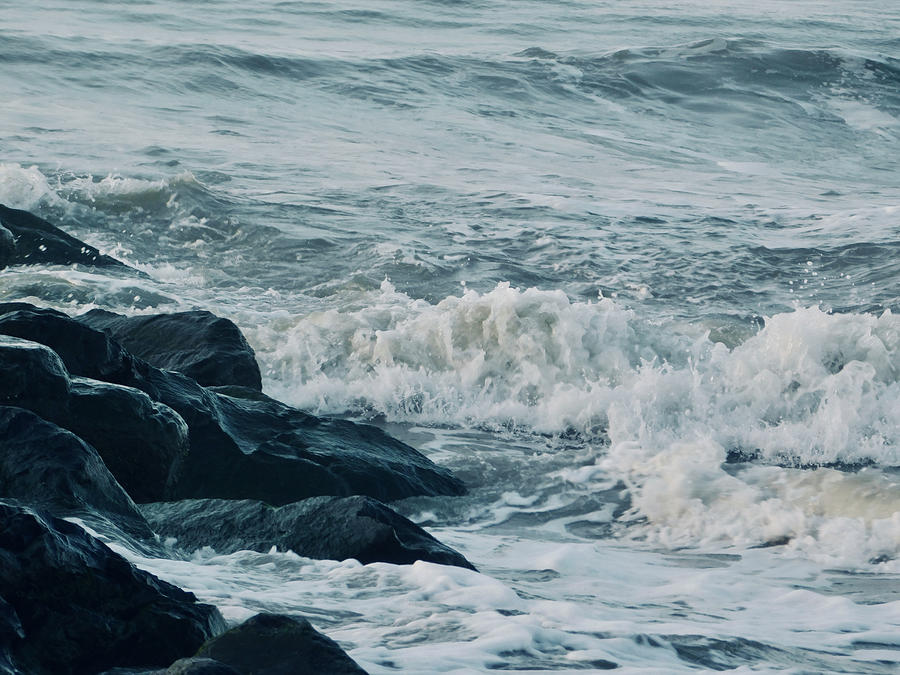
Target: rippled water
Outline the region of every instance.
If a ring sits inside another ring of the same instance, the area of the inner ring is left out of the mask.
[[[134,560],[219,605],[235,621],[261,608],[306,614],[373,673],[598,670],[617,664],[628,673],[710,670],[889,673],[900,662],[900,421],[900,240],[900,11],[876,2],[388,2],[81,2],[0,3],[0,203],[30,209],[148,273],[149,279],[115,279],[65,267],[0,272],[0,296],[80,311],[99,306],[131,313],[205,307],[236,320],[257,351],[269,393],[315,411],[372,419],[455,470],[472,488],[465,499],[414,499],[397,506],[475,562],[482,574],[421,564],[408,568],[305,560],[290,553],[217,555],[207,550],[186,561]]]

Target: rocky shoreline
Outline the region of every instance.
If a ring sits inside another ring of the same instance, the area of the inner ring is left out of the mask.
[[[235,324],[204,311],[127,317],[97,309],[74,317],[55,310],[16,302],[0,304],[0,675],[88,673],[363,673],[335,643],[300,618],[261,614],[228,631],[220,612],[190,594],[134,567],[83,528],[161,557],[172,554],[166,539],[184,554],[207,545],[219,551],[287,549],[312,558],[407,564],[420,560],[475,569],[470,562],[383,503],[415,495],[463,495],[466,487],[448,471],[376,427],[315,417],[264,395],[254,353]],[[0,206],[0,265],[76,265],[142,274],[27,212]]]

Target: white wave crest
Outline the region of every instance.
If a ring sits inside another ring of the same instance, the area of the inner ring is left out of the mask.
[[[572,302],[562,292],[517,289],[503,283],[485,294],[469,291],[434,304],[409,298],[387,283],[354,307],[279,319],[250,333],[274,394],[302,406],[333,413],[364,406],[391,419],[416,423],[506,425],[554,433],[576,428],[591,442],[609,446],[599,454],[596,471],[573,472],[573,482],[609,484],[610,478],[622,480],[631,492],[634,519],[648,523],[640,535],[667,546],[719,542],[747,545],[789,540],[794,548],[825,552],[849,547],[857,561],[900,557],[900,491],[890,473],[840,470],[841,465],[900,466],[900,319],[892,314],[831,314],[812,307],[770,317],[759,332],[732,348],[711,341],[702,329],[648,323],[613,301]],[[746,465],[729,463],[729,455],[764,461]]]
[[[14,163],[7,164],[3,163],[0,167],[0,203],[12,208],[31,210],[46,204],[54,204],[60,201],[55,190],[49,183],[47,179],[36,166],[24,167]]]

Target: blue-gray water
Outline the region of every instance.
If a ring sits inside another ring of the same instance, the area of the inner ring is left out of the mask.
[[[630,673],[728,669],[795,672],[893,672],[900,660],[900,317],[900,135],[900,8],[869,0],[816,2],[412,2],[61,1],[31,4],[0,0],[0,202],[34,211],[150,274],[148,281],[117,280],[73,269],[19,269],[0,272],[0,299],[25,299],[75,312],[95,306],[133,313],[204,307],[235,319],[258,352],[270,393],[312,410],[374,419],[459,473],[473,488],[466,499],[410,502],[399,507],[471,557],[484,574],[306,561],[288,554],[219,556],[207,551],[190,562],[140,561],[217,604],[235,621],[260,607],[307,614],[373,673],[591,670],[611,661]]]

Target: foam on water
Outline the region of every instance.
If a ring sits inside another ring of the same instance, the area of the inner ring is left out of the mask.
[[[376,412],[393,421],[529,430],[544,433],[578,432],[595,451],[595,466],[562,471],[569,484],[608,489],[610,480],[625,482],[633,504],[624,521],[636,523],[627,536],[646,538],[665,546],[753,545],[789,542],[788,549],[838,564],[860,567],[900,557],[900,483],[890,467],[900,466],[900,421],[893,412],[900,407],[900,320],[892,314],[830,314],[814,306],[771,317],[759,331],[731,348],[691,326],[652,324],[607,298],[585,303],[571,301],[561,292],[515,289],[504,283],[484,295],[471,290],[434,304],[406,297],[386,282],[357,306],[281,319],[251,333],[272,391],[296,404],[328,412]],[[847,471],[869,464],[873,470]]]
[[[263,362],[266,392],[315,411],[370,417],[456,472],[472,488],[465,498],[413,500],[394,505],[467,555],[484,574],[420,564],[408,568],[305,560],[286,552],[215,554],[166,561],[126,552],[139,564],[217,604],[233,622],[261,609],[307,615],[373,672],[598,671],[616,662],[624,672],[896,672],[900,613],[897,578],[900,551],[898,327],[898,241],[898,15],[877,2],[734,0],[710,2],[415,3],[380,0],[364,11],[347,3],[218,3],[214,13],[203,4],[158,0],[148,3],[6,3],[1,14],[0,81],[11,94],[0,122],[7,164],[0,164],[0,203],[30,210],[150,275],[125,279],[66,268],[12,268],[0,272],[0,298],[54,306],[73,314],[95,306],[130,314],[204,307],[238,322]]]
[[[261,610],[301,613],[345,647],[370,672],[466,673],[508,669],[536,672],[602,671],[617,664],[624,673],[687,673],[699,668],[738,669],[764,658],[771,672],[852,672],[888,673],[896,663],[894,627],[900,624],[900,601],[887,592],[892,580],[861,579],[855,593],[861,603],[837,594],[841,585],[855,582],[852,576],[823,574],[815,563],[775,561],[771,550],[757,550],[734,556],[641,552],[602,542],[594,544],[538,542],[516,537],[436,532],[479,562],[485,560],[484,574],[422,562],[409,566],[308,560],[285,552],[218,554],[206,548],[186,560],[158,560],[115,546],[139,565],[219,606],[229,621],[238,622]]]

